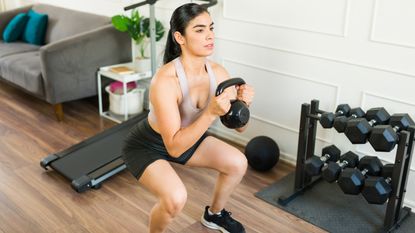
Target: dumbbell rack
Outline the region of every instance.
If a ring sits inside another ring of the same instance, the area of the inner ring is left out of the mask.
[[[392,192],[387,204],[383,227],[381,232],[391,232],[398,227],[403,220],[411,213],[410,207],[403,207],[403,203],[405,195],[407,182],[410,169],[415,131],[415,127],[411,126],[406,130],[399,132],[399,141],[396,154],[392,178]],[[302,104],[301,111],[297,157],[294,186],[292,192],[278,198],[278,203],[282,205],[286,205],[293,200],[299,195],[303,194],[314,185],[321,180],[321,176],[311,177],[306,174],[305,169],[305,161],[314,155],[317,127],[319,115],[326,112],[319,109],[319,100],[312,100],[310,104],[306,103]]]

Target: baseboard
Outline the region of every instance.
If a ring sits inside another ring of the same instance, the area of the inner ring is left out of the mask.
[[[236,134],[235,133],[231,133],[225,130],[220,128],[220,127],[213,126],[208,129],[208,131],[209,133],[218,137],[221,138],[228,140],[234,143],[243,147],[245,147],[247,143],[248,143],[250,139],[247,138]]]
[[[405,200],[404,202],[404,206],[406,206],[412,209],[412,213],[413,212],[415,211],[415,202],[410,200]]]

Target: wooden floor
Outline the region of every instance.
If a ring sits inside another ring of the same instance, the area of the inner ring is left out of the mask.
[[[115,124],[99,117],[95,99],[76,101],[64,104],[65,122],[57,122],[51,106],[1,82],[0,83],[0,233],[23,232],[111,232],[147,232],[148,214],[156,199],[146,190],[128,173],[124,172],[105,182],[101,189],[79,194],[72,190],[68,181],[54,171],[45,171],[39,165],[39,161],[48,154],[60,151],[114,125]],[[226,208],[233,212],[233,216],[242,222],[249,232],[323,232],[322,230],[256,198],[253,194],[293,170],[292,166],[281,162],[269,173],[259,173],[249,169],[245,177],[234,193]],[[169,227],[168,232],[215,232],[202,227],[199,222],[204,206],[208,204],[217,173],[211,170],[173,165],[186,186],[188,191],[188,201],[183,211]]]

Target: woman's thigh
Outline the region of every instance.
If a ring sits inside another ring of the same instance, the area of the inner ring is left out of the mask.
[[[186,164],[189,166],[211,168],[217,170],[217,171],[226,173],[235,171],[236,172],[245,172],[247,165],[247,161],[245,155],[241,151],[234,147],[219,139],[212,136],[207,136],[203,141],[196,150],[193,155]]]
[[[180,199],[186,199],[186,188],[174,169],[171,166],[168,161],[160,159],[155,161],[148,166],[140,177],[139,182],[147,188],[147,189],[158,197],[163,199],[164,198],[175,199],[172,201],[180,201]]]

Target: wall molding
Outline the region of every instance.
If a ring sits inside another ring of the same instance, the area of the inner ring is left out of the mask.
[[[313,33],[325,35],[345,38],[347,36],[348,28],[348,24],[350,12],[350,0],[345,0],[346,5],[344,8],[343,26],[341,34],[332,33],[328,32],[314,30],[306,29],[308,28],[295,27],[287,25],[279,24],[266,23],[258,21],[253,21],[230,17],[230,16],[226,15],[226,10],[227,6],[226,1],[223,1],[222,17],[227,20],[245,23],[260,25],[271,27],[287,29],[306,32],[311,33]]]
[[[405,78],[415,78],[415,74],[407,73],[393,70],[389,69],[386,69],[374,66],[366,65],[352,62],[344,60],[333,58],[321,56],[309,54],[308,53],[300,52],[292,50],[284,49],[272,46],[261,45],[261,44],[243,41],[229,38],[221,36],[216,36],[216,39],[240,44],[272,50],[286,53],[298,55],[327,61],[359,67],[367,69],[376,70],[389,73],[395,74],[401,76]]]
[[[334,102],[334,106],[337,106],[339,102],[340,88],[341,87],[332,83],[324,82],[309,78],[289,73],[275,70],[260,66],[256,65],[249,64],[241,61],[237,61],[233,59],[227,58],[222,58],[222,65],[226,68],[225,63],[228,62],[234,63],[239,65],[251,67],[251,68],[265,71],[283,76],[285,76],[304,81],[306,81],[314,83],[321,85],[332,87],[334,87],[336,95]],[[251,114],[251,118],[255,119],[264,123],[272,125],[279,128],[299,134],[299,130],[286,125],[281,124],[271,120],[269,120],[259,116]],[[329,143],[333,143],[328,139],[317,136],[316,139],[322,142]]]
[[[284,130],[292,132],[298,135],[299,134],[299,130],[294,129],[290,127],[280,124],[274,121],[269,120],[255,115],[251,114],[251,118],[256,120],[273,126],[279,128],[284,129]],[[316,139],[319,141],[330,144],[331,143],[333,143],[327,139],[316,136]]]
[[[404,202],[406,206],[410,207],[411,209],[415,209],[415,202],[411,200],[410,200],[407,198],[405,198]]]
[[[234,142],[239,145],[244,146],[248,143],[250,139],[238,135],[234,133],[231,133],[225,130],[221,129],[222,128],[217,126],[213,126],[208,129],[208,132],[214,134],[212,135],[217,135],[221,137],[224,137]],[[296,155],[292,155],[284,151],[280,151],[280,160],[282,160],[292,165],[296,165]]]
[[[257,65],[255,65],[240,61],[230,58],[223,58],[222,61],[223,66],[225,62],[229,62],[245,66],[248,66],[252,68],[261,70],[277,74],[284,76],[288,76],[292,78],[304,81],[307,81],[327,86],[334,87],[336,90],[336,98],[338,98],[334,101],[338,102],[340,85],[339,87],[338,85],[332,83],[326,82],[321,81],[306,77],[286,72],[276,70]]]
[[[366,100],[366,96],[372,96],[378,98],[384,99],[389,101],[396,102],[407,105],[410,105],[415,107],[415,104],[407,101],[392,97],[386,97],[385,95],[377,93],[367,91],[363,91],[362,94],[361,105],[363,109]]]
[[[415,44],[407,44],[399,42],[389,41],[378,39],[375,38],[374,34],[375,34],[377,19],[377,13],[379,5],[379,0],[375,0],[374,2],[372,16],[371,23],[371,27],[369,39],[372,42],[389,45],[401,47],[405,48],[409,48],[413,49],[415,48]]]

